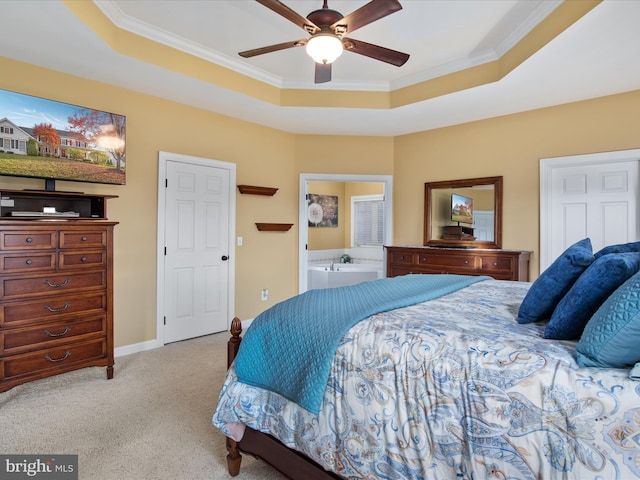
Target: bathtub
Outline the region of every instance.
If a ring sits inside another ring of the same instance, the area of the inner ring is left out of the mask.
[[[347,264],[335,263],[332,271],[329,264],[316,264],[308,266],[308,289],[329,288],[355,284],[367,281],[375,280],[382,277],[382,269],[381,265],[371,264]]]

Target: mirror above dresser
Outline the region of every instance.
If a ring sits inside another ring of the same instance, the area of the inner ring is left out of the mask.
[[[502,176],[495,176],[425,183],[424,212],[424,246],[476,248],[491,248],[500,249],[502,245],[502,204],[503,182]]]
[[[390,277],[409,274],[452,274],[489,276],[498,280],[529,281],[529,264],[531,252],[527,251],[502,249],[502,211],[503,177],[497,176],[425,183],[424,212],[424,241],[422,246],[386,246],[386,275]]]

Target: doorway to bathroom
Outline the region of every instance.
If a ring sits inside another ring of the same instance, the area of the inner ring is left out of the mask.
[[[347,281],[347,277],[355,278],[362,274],[370,276],[373,269],[379,269],[377,277],[385,275],[384,245],[392,245],[392,177],[384,175],[304,174],[300,174],[299,229],[299,293],[307,291],[310,287],[311,270],[315,275],[314,279],[321,287],[334,286],[328,284]],[[381,223],[382,245],[355,245],[352,240],[354,227],[351,203],[354,198],[377,197],[382,199],[381,207],[373,208],[376,216],[373,220],[374,225]],[[330,217],[320,219],[320,215]],[[331,271],[332,262],[335,267]]]

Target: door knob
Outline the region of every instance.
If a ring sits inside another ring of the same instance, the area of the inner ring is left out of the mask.
[[[221,258],[222,261],[227,261],[229,257],[227,255],[223,255]]]

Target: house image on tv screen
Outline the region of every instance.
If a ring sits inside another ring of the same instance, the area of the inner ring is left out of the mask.
[[[0,90],[0,175],[7,175],[100,183],[125,184],[126,150],[126,117],[111,113]]]

